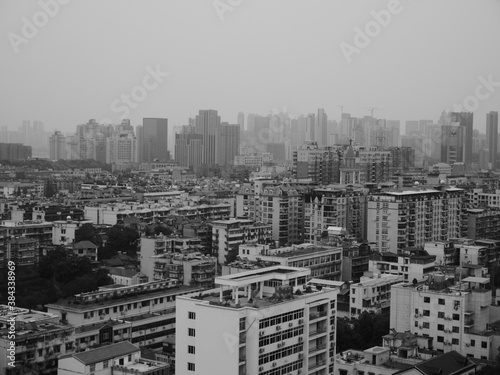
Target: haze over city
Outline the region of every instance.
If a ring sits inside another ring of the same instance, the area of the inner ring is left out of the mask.
[[[497,21],[500,5],[498,1],[488,0],[480,2],[450,0],[436,1],[401,1],[389,21],[369,43],[347,59],[340,46],[343,42],[355,47],[356,26],[362,30],[375,17],[369,12],[387,10],[391,1],[244,1],[218,13],[212,1],[149,1],[146,6],[142,2],[126,0],[91,1],[62,3],[55,15],[31,37],[17,44],[12,33],[23,39],[23,16],[30,21],[41,8],[37,2],[4,1],[0,4],[1,54],[0,125],[15,129],[25,120],[42,120],[47,130],[73,131],[75,126],[91,118],[120,123],[123,111],[112,110],[112,103],[142,83],[150,68],[168,73],[128,115],[133,125],[141,124],[143,117],[169,118],[169,127],[184,125],[202,109],[217,109],[223,120],[236,124],[237,112],[267,114],[274,108],[298,115],[324,108],[330,119],[340,120],[340,106],[353,116],[364,117],[375,106],[375,117],[400,120],[427,119],[437,120],[441,111],[463,103],[466,97],[475,95],[479,77],[500,83],[499,52],[500,25]],[[484,132],[487,112],[494,110],[500,101],[500,88],[494,87],[487,99],[481,100],[474,114],[474,128]]]

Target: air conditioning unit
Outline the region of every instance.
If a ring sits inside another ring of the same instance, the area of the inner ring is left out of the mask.
[[[424,327],[421,325],[420,324],[419,329],[422,329]]]
[[[273,362],[272,366],[273,368],[277,366],[277,363],[275,362]]]
[[[259,351],[260,354],[264,353],[265,349],[264,351],[264,348],[260,348]]]
[[[419,313],[419,317],[422,317],[424,315],[420,314]]]
[[[304,341],[303,340],[303,338],[301,335],[298,340],[300,342]]]
[[[415,318],[418,318],[419,316],[419,314],[415,314]]]
[[[278,343],[277,347],[280,348],[282,347],[282,343]]]
[[[264,331],[260,331],[259,334],[259,336],[264,336],[265,332],[264,334]]]
[[[299,322],[298,320],[299,324],[303,324],[304,323],[303,319],[299,319]]]
[[[262,366],[261,367],[260,365],[259,370],[261,373],[264,369],[264,367]]]
[[[303,358],[303,353],[299,353],[299,354],[298,358],[301,359]]]
[[[281,326],[277,325],[276,328],[277,331],[280,331],[281,330]]]
[[[470,347],[470,343],[466,343],[466,346],[469,347]]]
[[[293,323],[290,322],[289,325],[289,327],[293,327]]]

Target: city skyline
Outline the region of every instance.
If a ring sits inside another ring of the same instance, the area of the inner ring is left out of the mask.
[[[12,128],[26,119],[40,119],[48,129],[66,132],[80,119],[95,118],[99,123],[103,118],[117,124],[125,116],[135,125],[148,117],[168,118],[173,126],[186,125],[186,120],[197,108],[216,108],[229,123],[236,123],[238,113],[267,113],[273,108],[287,108],[290,113],[308,113],[316,108],[324,108],[330,119],[340,119],[340,109],[357,117],[367,116],[374,107],[375,116],[402,121],[421,118],[433,118],[444,109],[462,111],[457,106],[474,105],[477,85],[494,82],[490,90],[479,91],[474,128],[486,132],[486,113],[498,110],[500,73],[498,66],[498,53],[486,43],[475,43],[499,35],[500,27],[494,20],[498,4],[491,0],[479,8],[468,1],[443,1],[438,4],[427,1],[415,3],[400,1],[398,10],[366,45],[347,59],[341,44],[355,46],[356,30],[362,30],[389,6],[387,2],[363,2],[354,4],[326,1],[307,4],[296,1],[270,3],[256,2],[235,6],[220,17],[211,1],[196,6],[179,2],[155,2],[147,9],[135,1],[122,2],[110,1],[96,12],[96,2],[59,4],[57,13],[25,43],[15,43],[13,34],[23,38],[24,19],[29,21],[41,10],[38,4],[3,3],[0,7],[4,15],[2,30],[7,37],[0,42],[4,65],[0,96],[7,109],[0,116],[0,125]],[[135,17],[138,24],[143,21],[149,25],[142,29],[131,27],[119,17]],[[186,18],[204,32],[180,30]],[[466,42],[469,52],[457,60],[455,51],[462,48]],[[443,30],[441,20],[452,16],[454,21]],[[121,96],[135,93],[138,100],[126,100]],[[115,30],[116,36],[109,36],[108,28]],[[54,110],[54,102],[66,111]],[[310,53],[299,53],[302,48],[310,49]],[[255,27],[254,19],[259,19],[259,28]],[[208,58],[195,59],[201,53]],[[93,28],[86,27],[92,18]],[[295,28],[298,21],[303,28]]]

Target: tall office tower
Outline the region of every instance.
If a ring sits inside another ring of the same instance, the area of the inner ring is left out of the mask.
[[[426,242],[437,241],[447,241],[451,238],[458,238],[465,237],[467,232],[467,220],[466,207],[467,195],[464,189],[440,187],[439,189],[429,188],[418,188],[374,194],[368,198],[367,223],[375,223],[367,227],[367,237],[375,250],[385,252],[397,252],[408,247],[423,246]]]
[[[168,119],[164,118],[143,118],[142,137],[142,150],[143,154],[142,161],[145,162],[150,163],[154,161],[165,162],[169,161],[170,157],[168,149]]]
[[[418,134],[420,133],[419,128],[419,122],[415,120],[407,120],[405,123],[405,135],[413,135]]]
[[[317,109],[317,115],[315,118],[315,138],[314,140],[318,142],[318,145],[323,146],[328,146],[328,119],[324,109]]]
[[[202,162],[202,151],[203,139],[202,135],[198,134],[189,133],[185,132],[186,133],[179,133],[175,135],[175,160],[180,166],[192,169],[194,172],[201,166]]]
[[[451,112],[451,122],[458,122],[463,129],[464,127],[463,157],[462,161],[465,163],[472,163],[472,153],[473,131],[473,112]]]
[[[336,303],[338,291],[330,288],[304,288],[306,281],[312,277],[310,269],[283,266],[279,265],[215,278],[215,283],[220,289],[220,295],[204,294],[176,297],[175,373],[180,375],[189,374],[260,374],[264,375],[293,374],[310,374],[321,375],[334,373],[336,340]]]
[[[451,124],[451,112],[449,111],[442,111],[442,112],[438,121],[438,124],[441,125],[447,125]]]
[[[200,110],[195,121],[196,133],[203,135],[202,164],[212,165],[216,164],[217,148],[217,138],[221,121],[216,110]]]
[[[66,159],[71,160],[79,160],[80,158],[80,137],[77,135],[71,135],[67,137],[66,138]]]
[[[143,126],[141,125],[137,125],[136,128],[137,148],[137,155],[136,159],[137,163],[142,163],[143,161]]]
[[[245,118],[244,113],[240,111],[238,114],[237,121],[238,125],[240,126],[240,130],[242,131],[247,130],[245,127]]]
[[[54,160],[65,159],[67,158],[66,149],[66,137],[59,131],[55,131],[55,133],[49,137],[49,156],[50,160]]]
[[[388,147],[399,147],[400,145],[400,129],[401,125],[399,120],[387,120],[386,125],[389,130],[388,138],[387,143]]]
[[[441,162],[451,164],[464,161],[463,157],[464,155],[464,144],[465,128],[457,124],[450,125],[441,125]]]
[[[216,163],[219,165],[230,165],[234,164],[235,156],[239,155],[240,143],[240,125],[233,125],[224,122],[220,124],[219,130],[217,135],[216,146]]]
[[[496,170],[497,166],[497,162],[496,162],[498,151],[498,139],[499,135],[498,130],[498,112],[492,111],[487,114],[486,133],[487,149],[489,150],[488,157],[488,161],[490,165],[490,169]]]
[[[305,129],[306,133],[306,141],[316,142],[316,128],[315,130],[316,124],[316,117],[314,113],[311,113],[307,115],[306,120],[306,125]]]
[[[107,137],[103,134],[98,134],[94,139],[95,143],[95,147],[96,151],[95,150],[96,157],[95,155],[95,160],[101,162],[106,163],[107,155],[107,141],[108,137]]]

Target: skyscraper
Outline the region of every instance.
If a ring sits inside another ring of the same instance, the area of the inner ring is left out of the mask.
[[[190,168],[195,171],[201,166],[202,162],[202,151],[203,137],[199,134],[195,134],[187,132],[183,132],[175,135],[175,160],[180,166]]]
[[[50,160],[66,159],[66,138],[60,131],[56,131],[49,139],[49,156]]]
[[[464,128],[463,151],[463,157],[461,161],[468,163],[472,162],[472,154],[473,132],[473,113],[469,112],[451,112],[451,122],[457,122],[460,126]]]
[[[196,133],[203,135],[203,144],[202,163],[210,165],[216,164],[217,135],[220,127],[220,118],[216,110],[200,110],[195,120],[195,125]]]
[[[222,123],[219,128],[216,141],[216,160],[218,165],[230,165],[234,164],[234,160],[235,156],[239,155],[240,141],[240,126],[226,123]]]
[[[238,114],[238,119],[237,117],[238,123],[239,127],[240,125],[240,130],[242,131],[246,130],[245,125],[245,120],[244,113],[240,111]]]
[[[324,110],[325,109],[319,108],[317,112],[317,115],[315,119],[315,139],[318,143],[318,145],[323,146],[327,146],[328,136],[327,128],[328,120],[327,116]]]
[[[498,112],[492,111],[487,114],[486,132],[486,136],[487,148],[489,150],[488,155],[488,162],[491,170],[496,170],[496,162],[498,150]]]
[[[162,162],[169,162],[170,156],[168,149],[168,119],[156,118],[143,118],[142,137],[142,162],[152,162],[156,160]]]

